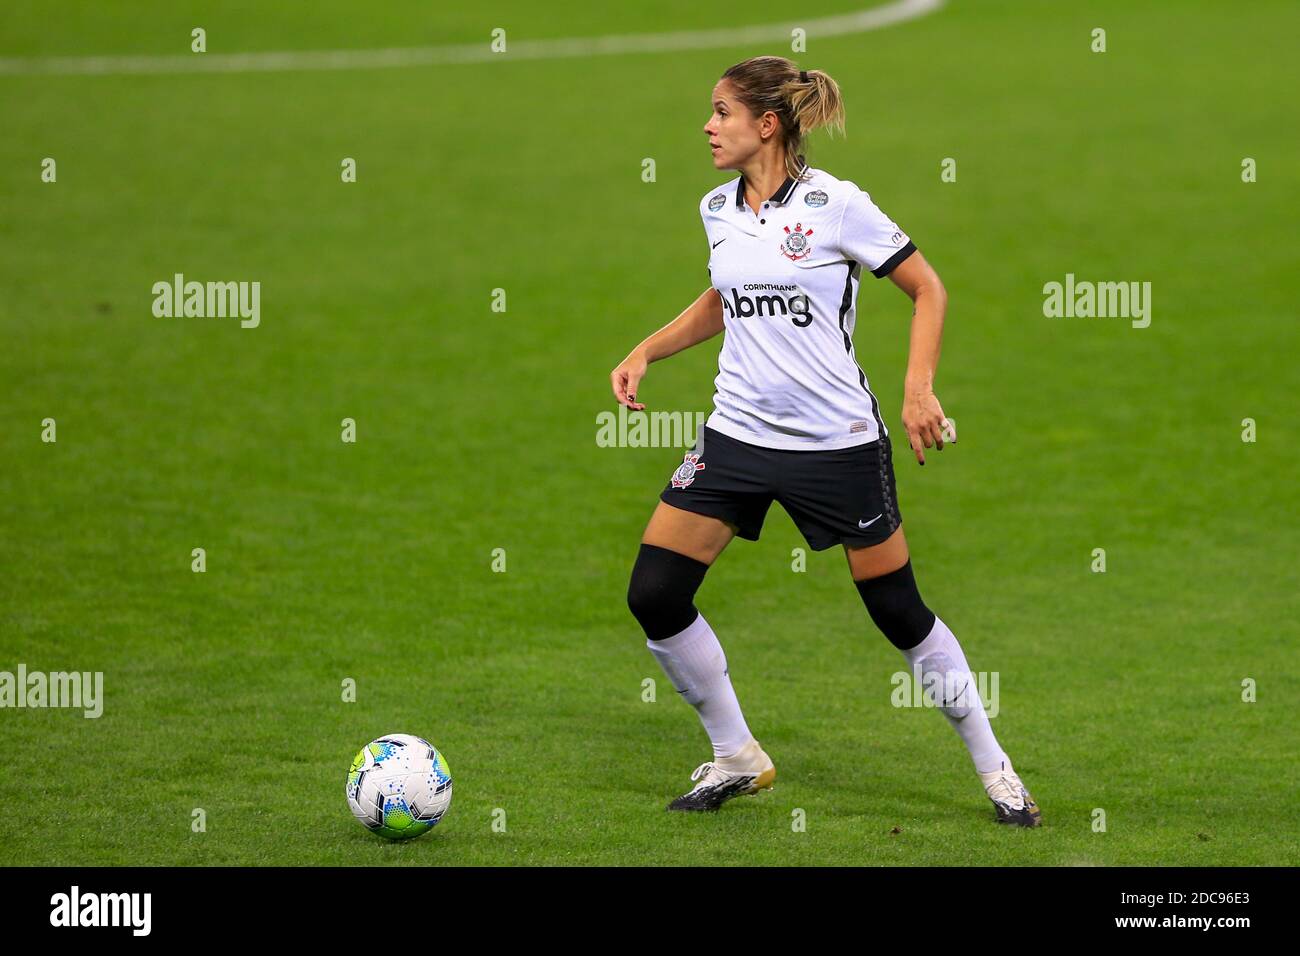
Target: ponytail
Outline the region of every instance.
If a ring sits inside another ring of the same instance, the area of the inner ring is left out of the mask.
[[[736,89],[738,98],[757,116],[769,111],[775,113],[781,124],[786,169],[789,176],[798,178],[804,164],[804,137],[813,130],[823,127],[844,134],[845,112],[839,87],[829,74],[819,70],[800,71],[788,58],[760,55],[730,67],[723,75]]]

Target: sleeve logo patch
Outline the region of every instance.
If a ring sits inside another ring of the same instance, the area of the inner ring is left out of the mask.
[[[723,194],[717,194],[711,198],[708,204],[708,210],[715,212],[722,208],[725,205],[726,199]]]
[[[821,207],[826,205],[828,201],[828,197],[827,193],[821,190],[816,190],[806,193],[804,199],[806,205],[812,207]]]

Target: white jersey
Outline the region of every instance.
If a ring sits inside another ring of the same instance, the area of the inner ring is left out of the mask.
[[[755,213],[744,200],[744,176],[704,195],[699,207],[711,249],[709,275],[724,304],[725,333],[715,384],[714,409],[706,425],[735,439],[770,448],[824,450],[866,444],[888,434],[864,371],[857,365],[852,339],[861,269],[883,278],[916,249],[909,237],[854,184],[805,165],[806,182],[790,178]]]

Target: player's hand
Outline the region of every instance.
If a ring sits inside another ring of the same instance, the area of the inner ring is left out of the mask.
[[[643,354],[638,351],[634,351],[610,373],[613,393],[620,404],[626,405],[633,410],[645,410],[645,404],[636,402],[635,398],[640,381],[644,377],[648,364]]]
[[[905,394],[902,415],[903,422],[908,435],[910,444],[920,465],[925,465],[924,448],[935,447],[942,452],[944,447],[943,430],[950,424],[932,390]],[[951,440],[955,444],[955,434],[950,432]]]

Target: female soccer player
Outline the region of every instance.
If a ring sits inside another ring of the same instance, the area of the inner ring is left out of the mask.
[[[672,810],[715,810],[729,798],[772,787],[775,766],[748,729],[733,689],[723,648],[692,600],[709,567],[734,536],[756,541],[772,500],[784,506],[813,551],[842,544],[853,580],[874,623],[900,651],[966,745],[1000,822],[1037,827],[1041,813],[993,735],[963,652],[951,630],[924,604],[915,583],[895,490],[889,433],[854,351],[855,302],[862,270],[891,279],[914,303],[902,418],[915,459],[924,466],[926,448],[944,449],[945,416],[932,389],[946,305],[945,286],[906,234],[853,183],[808,166],[801,151],[805,134],[824,125],[843,131],[843,106],[837,84],[822,71],[801,71],[788,59],[763,55],[728,68],[712,91],[712,116],[705,128],[717,170],[738,170],[739,178],[707,193],[699,204],[709,244],[711,287],[670,323],[644,340],[610,373],[615,398],[635,411],[647,407],[635,397],[648,365],[725,332],[719,360],[714,408],[694,449],[674,472],[646,529],[629,583],[628,604],[671,683],[696,709],[713,745],[714,758],[691,774],[696,786],[667,805]]]

